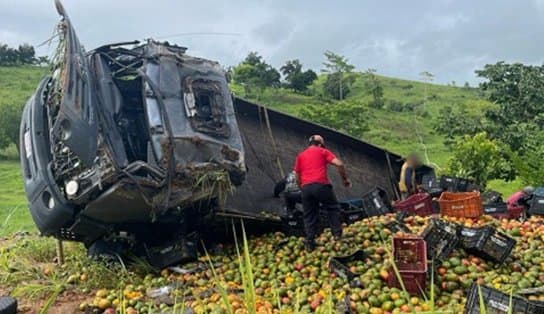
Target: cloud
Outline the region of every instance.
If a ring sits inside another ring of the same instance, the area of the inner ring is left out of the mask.
[[[215,1],[211,0],[188,1],[168,0],[157,1],[137,0],[97,0],[91,1],[63,0],[84,46],[91,49],[104,43],[179,34],[167,40],[189,47],[189,53],[216,60],[225,65],[237,64],[249,51],[257,51],[275,66],[281,66],[286,60],[297,58],[307,67],[319,70],[323,61],[323,51],[330,50],[343,54],[360,70],[375,68],[381,74],[417,80],[421,71],[428,71],[435,74],[437,82],[477,82],[473,70],[501,60],[539,64],[543,62],[544,41],[538,40],[544,36],[544,0],[534,0],[517,2],[488,0],[476,1],[425,0],[421,1],[366,1],[348,0],[337,3],[324,1],[248,0]],[[36,46],[50,37],[58,19],[52,0],[0,1],[0,40],[14,46],[26,41]],[[38,49],[39,54],[47,53],[47,48]],[[190,35],[186,33],[209,33],[206,35]],[[224,35],[212,33],[233,33],[236,35]]]

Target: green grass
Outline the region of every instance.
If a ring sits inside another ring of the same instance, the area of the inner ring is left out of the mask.
[[[22,106],[33,93],[42,77],[46,74],[48,68],[33,66],[20,66],[18,67],[0,67],[0,105],[13,104],[19,104]]]
[[[22,178],[20,171],[19,161],[0,161],[0,236],[10,234],[17,231],[26,230],[35,230],[35,228],[28,209],[27,202],[23,187]]]

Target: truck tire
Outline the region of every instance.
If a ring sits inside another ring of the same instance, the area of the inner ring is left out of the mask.
[[[13,298],[8,296],[3,296],[5,297],[0,297],[0,314],[16,314],[17,310],[17,300]]]

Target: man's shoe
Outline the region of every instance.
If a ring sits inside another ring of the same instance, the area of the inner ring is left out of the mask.
[[[305,242],[304,245],[306,252],[310,253],[314,251],[316,247],[316,243],[313,241],[309,242]]]

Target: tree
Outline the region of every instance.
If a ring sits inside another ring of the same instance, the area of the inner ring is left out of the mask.
[[[375,75],[376,69],[368,69],[366,72],[369,78],[365,83],[367,89],[372,96],[372,100],[370,104],[371,107],[379,109],[383,108],[384,104],[383,95],[383,88],[379,79],[377,75]]]
[[[486,80],[479,85],[487,94],[490,101],[498,105],[485,111],[485,118],[492,122],[487,130],[491,137],[500,139],[510,147],[513,151],[517,151],[523,147],[526,135],[523,130],[541,130],[544,126],[544,66],[530,66],[519,63],[509,64],[502,62],[485,65],[484,69],[476,71],[477,75]]]
[[[523,156],[517,153],[510,151],[509,155],[512,160],[513,165],[519,177],[524,184],[536,186],[544,186],[544,131],[535,134],[527,140],[525,144],[528,146],[523,150],[524,152]]]
[[[232,69],[232,78],[234,82],[244,85],[248,90],[252,87],[256,87],[262,90],[266,87],[279,87],[280,83],[280,73],[270,65],[266,63],[260,55],[256,52],[250,52],[246,58],[238,65]]]
[[[369,130],[368,121],[368,116],[367,111],[362,104],[347,101],[343,101],[334,106],[320,105],[310,105],[303,108],[300,113],[302,117],[309,120],[354,136],[361,139],[365,132]]]
[[[17,49],[11,48],[4,44],[0,43],[0,66],[11,66],[19,64],[35,64],[37,60],[35,56],[35,50],[33,46],[26,44],[20,45]]]
[[[439,111],[436,121],[433,124],[433,129],[444,136],[444,142],[446,145],[450,145],[454,144],[456,138],[460,136],[467,135],[472,136],[480,132],[484,131],[484,127],[483,122],[480,116],[469,113],[465,104],[461,104],[454,107],[448,106],[442,107]]]
[[[323,85],[323,90],[324,94],[335,99],[340,100],[344,99],[351,91],[351,86],[355,79],[355,77],[351,75],[346,77],[339,73],[331,73],[333,74],[328,74],[326,79]],[[339,86],[343,86],[340,90]]]
[[[341,55],[336,54],[330,51],[326,51],[324,54],[327,60],[327,61],[323,63],[324,67],[321,71],[328,74],[326,84],[329,88],[325,88],[325,92],[337,99],[343,100],[354,80],[351,74],[356,67],[348,63],[348,59]],[[335,89],[339,90],[336,92],[333,90]]]
[[[500,142],[495,140],[489,139],[485,132],[481,132],[472,137],[467,135],[457,140],[454,146],[453,152],[448,162],[448,171],[451,175],[473,179],[478,184],[484,187],[489,180],[496,179],[512,180],[515,176],[515,172],[512,167],[507,155]]]
[[[28,44],[19,45],[19,46],[17,50],[18,58],[18,62],[21,64],[35,64],[37,60],[35,56],[35,51],[34,47]]]
[[[317,79],[317,74],[310,69],[302,72],[302,65],[298,59],[294,59],[286,62],[280,69],[281,73],[284,75],[288,87],[298,92],[302,92],[306,91],[311,83]]]
[[[18,150],[19,138],[19,126],[22,113],[22,108],[19,106],[6,104],[1,106],[0,107],[0,126],[2,126],[0,129],[0,149],[4,149],[11,144],[15,144]]]

